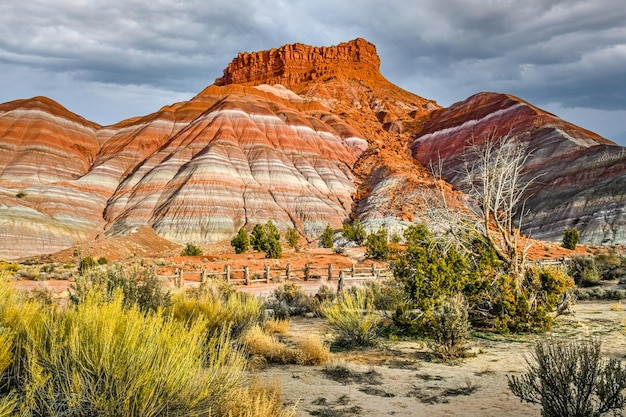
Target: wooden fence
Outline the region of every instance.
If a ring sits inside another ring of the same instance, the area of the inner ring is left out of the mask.
[[[337,280],[340,287],[345,280],[365,280],[391,276],[389,268],[378,268],[375,263],[366,267],[359,267],[355,264],[346,269],[337,269],[330,263],[325,266],[315,266],[307,263],[303,268],[295,269],[288,263],[283,267],[271,267],[265,264],[262,270],[252,270],[247,265],[239,269],[234,269],[229,265],[225,265],[222,271],[214,271],[203,269],[199,271],[186,271],[181,268],[176,268],[173,275],[157,275],[161,280],[173,282],[176,287],[180,288],[185,285],[185,280],[204,283],[209,279],[220,279],[233,284],[247,285],[260,282],[264,283],[300,280],[304,281],[325,279],[329,281]]]

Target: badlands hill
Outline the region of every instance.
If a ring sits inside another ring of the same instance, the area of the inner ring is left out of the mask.
[[[390,83],[379,72],[380,61],[374,46],[361,38],[327,48],[295,44],[260,52],[239,54],[227,67],[221,77],[191,100],[166,106],[155,113],[105,126],[90,122],[43,96],[0,104],[0,234],[0,257],[15,258],[44,254],[97,240],[147,233],[181,244],[191,241],[202,244],[229,240],[241,226],[250,229],[256,224],[271,219],[283,230],[294,226],[307,239],[315,239],[328,223],[338,229],[346,219],[359,218],[374,228],[384,225],[394,232],[413,220],[425,221],[442,188],[457,208],[465,204],[465,197],[448,184],[434,179],[424,165],[438,154],[446,156],[446,179],[455,185],[454,160],[462,155],[469,137],[491,129],[508,132],[513,125],[521,141],[533,137],[532,171],[546,174],[526,203],[532,214],[529,229],[536,237],[559,238],[564,227],[576,225],[589,242],[625,243],[625,150],[593,133],[580,129],[511,96],[484,93],[442,110],[435,102],[415,95]]]

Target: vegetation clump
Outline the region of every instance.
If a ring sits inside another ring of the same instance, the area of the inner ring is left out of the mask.
[[[382,227],[376,232],[374,232],[368,235],[366,242],[366,255],[367,257],[379,260],[387,260],[391,252],[391,245],[390,247],[387,231]]]
[[[181,252],[181,256],[201,256],[202,252],[201,248],[193,243],[189,242]]]
[[[320,237],[320,243],[322,247],[327,248],[332,248],[334,245],[334,229],[329,225],[327,225],[322,234]]]
[[[298,244],[300,240],[300,236],[298,232],[295,228],[289,228],[287,229],[285,237],[290,248],[295,249]]]
[[[358,219],[350,223],[344,223],[342,229],[342,235],[346,240],[354,242],[358,245],[362,246],[367,238],[367,234],[363,226]]]
[[[577,229],[573,228],[568,228],[564,230],[562,245],[565,249],[575,250],[577,245],[580,239],[580,235]]]
[[[230,242],[231,246],[235,249],[235,253],[238,254],[245,253],[249,248],[250,244],[250,240],[248,234],[242,226],[239,230],[236,236]]]
[[[559,417],[563,416],[580,417],[598,416],[623,409],[626,404],[626,397],[623,392],[626,387],[626,368],[616,359],[604,360],[601,356],[601,343],[597,340],[582,340],[571,342],[549,341],[536,344],[533,357],[528,363],[528,371],[519,377],[515,376],[508,377],[508,385],[512,392],[523,401],[542,405],[541,415],[545,417]]]
[[[282,257],[282,248],[280,242],[280,234],[278,229],[271,220],[269,220],[265,225],[259,224],[255,225],[251,234],[250,243],[254,250],[261,252],[265,252],[266,258],[277,259]]]

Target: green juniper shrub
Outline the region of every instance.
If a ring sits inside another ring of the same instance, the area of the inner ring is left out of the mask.
[[[568,228],[564,230],[562,246],[567,249],[574,250],[576,249],[576,246],[579,242],[580,236],[578,230],[574,228]]]
[[[382,226],[377,232],[374,232],[368,235],[366,242],[366,257],[379,260],[387,260],[391,252],[391,248],[389,242],[387,232]]]
[[[355,243],[360,246],[364,243],[367,237],[367,234],[361,222],[357,219],[350,223],[344,223],[342,227],[342,236],[346,239]]]
[[[181,252],[181,256],[200,256],[202,255],[202,251],[200,247],[190,242],[189,242]]]
[[[250,245],[250,240],[247,233],[243,227],[239,229],[239,230],[236,236],[231,240],[230,245],[235,248],[235,253],[239,254],[244,253],[247,251]]]
[[[104,265],[108,264],[108,261],[106,257],[102,256],[101,256],[97,259],[97,263],[100,265]]]
[[[300,236],[298,232],[295,228],[289,228],[287,229],[285,237],[290,248],[295,249],[298,244],[300,240]]]
[[[79,266],[79,272],[82,276],[84,274],[91,269],[98,265],[97,261],[90,255],[88,255],[80,259]]]
[[[334,244],[333,237],[334,239],[334,229],[329,225],[327,225],[322,234],[320,237],[320,243],[322,247],[327,248],[332,248]]]
[[[254,226],[251,236],[250,243],[254,250],[261,252],[265,252],[266,258],[277,259],[282,257],[282,247],[280,243],[280,234],[278,229],[271,220],[269,220],[265,225],[258,224]]]

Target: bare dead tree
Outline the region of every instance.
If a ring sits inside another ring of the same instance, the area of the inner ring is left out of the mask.
[[[529,239],[523,239],[520,232],[525,214],[524,200],[527,191],[534,179],[528,180],[524,175],[524,167],[530,155],[525,146],[511,134],[500,136],[493,130],[482,143],[471,145],[465,163],[465,173],[464,188],[476,204],[477,214],[483,219],[480,223],[482,234],[495,250],[498,256],[504,263],[507,270],[514,276],[521,279],[527,252],[530,246]]]
[[[472,138],[464,155],[461,173],[462,180],[457,184],[471,199],[471,213],[465,213],[459,210],[451,210],[443,186],[439,189],[442,201],[436,217],[447,225],[447,233],[461,243],[468,234],[479,234],[493,247],[506,270],[520,282],[523,276],[523,268],[530,245],[529,240],[523,237],[520,232],[525,213],[524,200],[527,190],[534,180],[528,180],[524,175],[524,167],[530,155],[525,146],[519,142],[515,136],[511,134],[500,136],[493,130],[481,142]],[[444,162],[440,159],[435,163],[431,162],[430,169],[436,178],[443,180]]]

